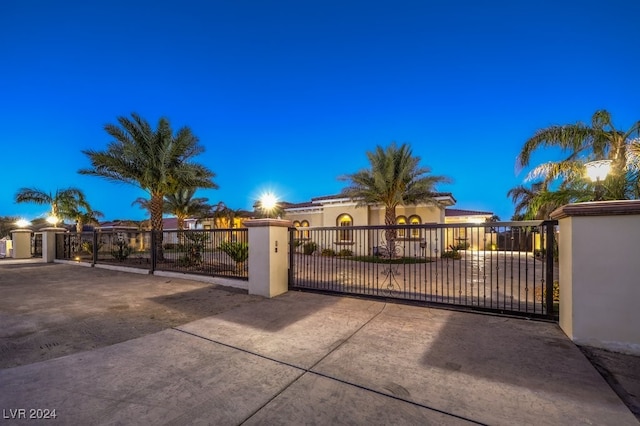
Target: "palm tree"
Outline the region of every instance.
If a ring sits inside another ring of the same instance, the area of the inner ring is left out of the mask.
[[[83,230],[85,224],[93,225],[99,223],[99,218],[104,217],[103,213],[99,211],[93,210],[90,208],[85,207],[85,209],[79,208],[76,206],[70,206],[69,208],[65,208],[63,215],[75,221],[76,225],[76,232],[80,234]]]
[[[608,159],[612,161],[611,173],[604,182],[606,199],[622,199],[633,197],[633,193],[629,191],[627,169],[628,151],[630,147],[632,134],[636,133],[640,134],[640,121],[636,122],[626,131],[617,130],[613,124],[610,113],[605,110],[600,110],[593,113],[591,125],[580,123],[564,125],[554,125],[537,131],[530,139],[526,141],[516,161],[516,168],[528,167],[532,153],[541,147],[559,147],[568,155],[565,159],[557,162],[549,162],[538,166],[531,171],[527,179],[543,178],[545,184],[549,184],[559,179],[566,183],[581,179],[584,173],[584,164],[589,161],[600,159]]]
[[[82,209],[88,211],[92,210],[87,202],[84,194],[80,189],[71,187],[62,190],[58,190],[54,193],[44,191],[37,188],[22,188],[15,194],[15,201],[18,203],[33,203],[43,205],[49,205],[51,208],[51,216],[56,219],[74,219],[72,212]]]
[[[451,182],[450,178],[443,176],[430,175],[431,168],[419,166],[420,157],[414,157],[409,145],[405,143],[399,146],[394,142],[385,148],[377,146],[374,152],[366,152],[370,163],[370,168],[361,170],[353,174],[341,176],[340,180],[349,181],[349,185],[343,189],[342,194],[357,202],[357,206],[365,206],[371,204],[382,204],[385,209],[385,225],[394,225],[396,221],[396,207],[400,205],[414,205],[420,203],[428,203],[439,204],[435,198],[437,184]]]
[[[167,118],[160,118],[156,130],[152,129],[148,122],[137,114],[132,112],[131,119],[122,116],[117,118],[119,125],[109,124],[105,125],[105,130],[114,140],[110,142],[105,151],[86,150],[82,152],[89,157],[92,167],[79,170],[80,174],[98,176],[116,182],[123,182],[137,186],[150,194],[149,205],[152,230],[163,231],[162,217],[164,208],[164,197],[174,192],[177,187],[206,188],[218,188],[212,180],[215,174],[204,166],[193,162],[193,158],[204,151],[204,147],[198,143],[198,139],[187,126],[174,133]]]
[[[184,230],[184,222],[187,217],[202,217],[211,211],[211,206],[207,205],[208,198],[193,198],[196,190],[195,188],[182,188],[170,194],[165,195],[164,212],[173,215],[177,218],[177,227],[179,231]]]
[[[583,179],[576,179],[576,180],[565,182],[555,191],[549,190],[548,185],[542,181],[532,183],[530,189],[523,185],[516,186],[508,191],[507,196],[511,198],[515,206],[514,216],[513,220],[542,220],[549,219],[551,213],[555,210],[563,205],[576,202],[587,201],[592,198],[592,192],[587,182]]]

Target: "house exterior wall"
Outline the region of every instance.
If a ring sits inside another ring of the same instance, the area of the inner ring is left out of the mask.
[[[286,211],[285,219],[296,222],[308,221],[310,227],[338,227],[338,218],[345,213],[352,217],[352,226],[379,226],[385,224],[385,209],[381,206],[357,206],[356,202],[347,201],[319,203],[317,207],[301,208]],[[321,238],[313,238],[313,230],[310,235],[301,230],[295,237],[300,240],[299,251],[302,244],[311,237],[318,245],[318,253],[325,249],[331,249],[337,253],[343,250],[349,250],[355,255],[372,255],[387,249],[387,237],[384,230],[354,230],[351,241],[339,241],[340,231],[330,232],[324,232]],[[395,247],[398,251],[407,251],[414,255],[418,253],[422,256],[437,256],[445,247],[445,230],[440,229],[427,231],[423,230],[416,230],[417,234],[408,229],[398,231],[397,237],[399,242]],[[433,205],[420,205],[418,206],[397,206],[396,211],[396,217],[403,216],[407,221],[407,225],[412,216],[418,216],[421,224],[437,224],[444,223],[445,213],[444,207]]]

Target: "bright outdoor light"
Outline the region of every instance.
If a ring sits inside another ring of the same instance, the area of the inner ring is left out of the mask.
[[[585,164],[588,177],[594,182],[603,181],[606,177],[610,171],[611,167],[611,160],[600,160],[596,161],[592,161]]]
[[[50,224],[55,226],[58,222],[59,220],[56,216],[50,215],[52,216],[47,217],[46,221]]]
[[[31,222],[27,220],[23,219],[19,219],[15,224],[20,228],[24,228],[27,227],[31,225]]]
[[[274,194],[270,193],[265,193],[267,194],[262,195],[260,199],[260,201],[261,209],[269,216],[271,215],[270,214],[275,208],[277,204],[277,198]]]

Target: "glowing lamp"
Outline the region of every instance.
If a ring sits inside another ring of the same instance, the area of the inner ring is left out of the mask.
[[[276,208],[277,204],[277,198],[274,194],[270,193],[265,193],[260,199],[261,209],[266,213],[268,217],[270,217],[270,213]]]
[[[58,223],[59,219],[55,216],[52,215],[48,217],[47,216],[46,220],[48,223],[54,226]]]
[[[31,222],[27,220],[23,219],[19,219],[15,224],[20,228],[25,228],[31,225]]]
[[[611,160],[599,160],[595,161],[592,161],[585,164],[586,169],[588,177],[595,183],[595,201],[602,201],[603,199],[604,188],[603,187],[602,182],[606,177],[610,171],[611,167]]]
[[[600,160],[596,161],[592,161],[585,164],[588,177],[594,182],[596,182],[604,180],[610,171],[611,167],[611,160]]]

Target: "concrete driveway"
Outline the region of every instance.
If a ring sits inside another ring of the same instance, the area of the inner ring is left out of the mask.
[[[636,419],[578,349],[555,324],[306,293],[291,292],[274,299],[263,299],[228,308],[208,317],[131,340],[38,363],[0,370],[0,407],[4,420],[31,425],[32,419],[10,419],[23,414],[43,415],[55,410],[57,424],[485,424],[498,425],[529,424],[596,424],[637,425]],[[97,270],[81,268],[89,282]]]

